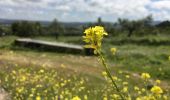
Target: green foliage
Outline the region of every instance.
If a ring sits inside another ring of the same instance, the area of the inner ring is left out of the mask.
[[[57,19],[54,19],[52,23],[51,21],[51,23],[48,27],[49,34],[51,34],[55,36],[56,36],[56,39],[60,34],[61,36],[63,32],[64,34],[64,29],[63,25],[59,22],[58,23]]]
[[[40,28],[42,28],[40,23],[37,22],[33,23],[35,22],[22,21],[20,22],[16,22],[11,25],[11,27],[13,34],[18,36],[25,37],[39,35],[43,33],[41,31],[43,30]]]

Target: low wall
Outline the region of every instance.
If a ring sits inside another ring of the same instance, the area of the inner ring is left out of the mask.
[[[79,54],[92,55],[92,50],[88,49],[84,49],[84,47],[80,45],[76,45],[63,43],[53,42],[49,42],[40,40],[36,40],[27,38],[23,38],[21,39],[16,39],[14,44],[18,46],[19,46],[35,49],[39,49],[45,51],[50,51],[57,52],[68,53]]]

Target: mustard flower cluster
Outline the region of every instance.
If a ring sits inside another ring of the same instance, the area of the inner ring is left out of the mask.
[[[105,31],[103,27],[99,26],[94,26],[96,27],[91,27],[87,29],[86,29],[84,33],[85,33],[85,36],[83,36],[84,41],[88,44],[84,46],[87,48],[92,48],[95,50],[93,51],[100,50],[102,42],[103,37],[106,35],[108,35]]]

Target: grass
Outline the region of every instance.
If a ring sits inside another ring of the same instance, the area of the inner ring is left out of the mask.
[[[7,36],[0,39],[0,48],[1,46],[0,55],[0,75],[4,77],[0,78],[2,82],[0,87],[4,87],[10,94],[12,91],[13,97],[16,97],[15,91],[18,89],[16,85],[13,86],[11,85],[17,83],[22,86],[21,82],[14,80],[8,79],[12,81],[4,81],[6,76],[14,76],[14,74],[8,74],[14,71],[18,72],[24,70],[24,74],[25,73],[35,76],[43,77],[47,76],[50,80],[54,80],[49,82],[51,83],[61,83],[61,77],[65,80],[69,79],[76,82],[75,83],[67,84],[71,85],[75,87],[76,83],[80,83],[81,79],[83,79],[87,83],[82,85],[76,88],[86,87],[86,90],[78,93],[76,91],[72,92],[72,96],[68,97],[69,99],[77,95],[79,95],[82,99],[86,95],[92,100],[99,100],[101,95],[103,98],[105,94],[106,95],[110,96],[112,92],[109,87],[104,79],[101,74],[103,69],[101,65],[98,62],[96,57],[83,56],[79,55],[66,54],[46,52],[42,51],[41,52],[24,48],[20,49],[20,48],[15,49],[15,46],[11,45],[17,37],[13,36]],[[132,87],[137,84],[142,85],[139,79],[142,72],[147,72],[151,74],[153,81],[157,79],[161,79],[162,81],[161,85],[164,89],[168,89],[170,85],[170,73],[169,75],[170,67],[169,69],[170,61],[167,59],[170,54],[170,46],[166,45],[140,45],[133,43],[129,43],[118,45],[112,44],[116,38],[113,38],[113,41],[111,43],[109,37],[104,44],[103,44],[105,55],[113,73],[117,75],[122,79],[129,82]],[[72,43],[82,44],[81,37],[60,37],[56,40],[55,38],[49,37],[36,37],[36,39],[40,39],[50,41],[58,41]],[[34,85],[30,81],[25,81],[25,84],[23,84],[26,89],[33,88],[40,83],[37,80]],[[110,52],[110,48],[115,47],[119,50],[114,58]],[[55,85],[49,85],[49,93],[49,97],[55,90],[50,90],[50,86],[52,89]],[[67,91],[64,89],[71,90],[70,85],[66,89],[61,87],[57,88],[63,91]],[[47,75],[55,75],[54,72],[58,72],[57,77],[52,77]],[[39,74],[39,72],[42,68],[45,71],[44,74]],[[43,81],[41,85],[45,86],[49,81]],[[130,75],[130,79],[125,78],[126,75]],[[26,98],[29,95],[24,94],[22,95]],[[34,94],[34,99],[39,94]],[[164,38],[160,41],[164,41],[168,39]],[[31,87],[27,87],[27,84],[31,84]],[[41,92],[41,88],[40,91],[37,87],[37,91]],[[9,86],[4,85],[9,83]],[[43,91],[47,90],[44,87]],[[88,94],[87,91],[92,91]],[[123,74],[119,73],[121,70]],[[77,78],[74,80],[73,76]],[[110,92],[104,93],[109,90]],[[72,75],[73,77],[67,77]],[[21,73],[17,73],[20,75]],[[59,96],[59,94],[56,95]]]

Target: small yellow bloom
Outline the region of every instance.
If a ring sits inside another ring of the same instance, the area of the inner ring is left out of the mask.
[[[20,79],[21,83],[22,82],[26,81],[26,76],[22,75]]]
[[[72,100],[82,100],[77,96],[76,96],[71,99]]]
[[[108,100],[107,97],[104,97],[103,100]]]
[[[84,95],[84,100],[88,100],[88,99],[87,95]]]
[[[116,81],[119,79],[115,76],[112,76],[112,78],[115,82]]]
[[[139,91],[139,87],[135,86],[134,89],[134,90]]]
[[[40,96],[36,96],[36,100],[41,100],[41,97]]]
[[[118,99],[119,97],[119,95],[115,94],[111,95],[114,97],[112,98]]]
[[[111,51],[114,56],[117,50],[116,48],[111,48],[110,51]]]
[[[128,75],[124,76],[127,78],[130,78],[130,76]]]
[[[155,94],[159,94],[163,93],[163,90],[158,86],[154,86],[151,88],[151,92]]]
[[[24,87],[18,87],[20,88],[16,88],[16,90],[18,93],[22,93],[24,91]]]
[[[144,100],[139,97],[137,97],[136,100]]]
[[[149,73],[142,73],[141,78],[146,80],[150,78],[150,77]]]
[[[144,88],[142,88],[142,92],[145,92],[147,90]]]
[[[128,82],[123,82],[123,85],[128,85]]]
[[[40,73],[44,73],[44,70],[42,69],[41,68]]]
[[[160,80],[156,80],[156,83],[159,84],[162,82]]]
[[[128,87],[124,87],[123,90],[123,92],[128,92]]]
[[[104,70],[102,73],[103,76],[107,76],[107,74]]]
[[[168,100],[168,97],[165,95],[163,95],[164,100]]]

